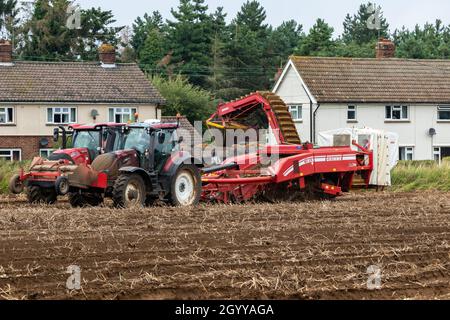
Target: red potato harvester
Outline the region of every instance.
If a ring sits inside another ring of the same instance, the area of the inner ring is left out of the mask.
[[[260,198],[272,201],[318,198],[333,198],[341,195],[351,189],[354,177],[358,175],[363,178],[367,186],[373,169],[373,153],[352,141],[357,151],[348,146],[340,147],[324,147],[318,148],[309,143],[302,144],[288,109],[284,102],[275,94],[268,92],[256,92],[241,99],[220,105],[217,112],[207,121],[209,127],[221,129],[271,129],[279,145],[261,147],[256,153],[243,155],[229,158],[221,165],[204,169],[202,180],[203,186],[202,201],[225,203],[240,203]],[[265,164],[265,159],[275,155],[277,160],[273,163]]]

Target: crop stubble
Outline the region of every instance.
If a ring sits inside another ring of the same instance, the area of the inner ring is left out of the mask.
[[[147,209],[117,210],[108,207],[81,209],[73,209],[64,201],[54,206],[29,206],[22,198],[0,197],[0,299],[228,299],[232,298],[295,299],[450,299],[450,193],[368,193],[364,192],[347,196],[336,201],[323,202],[267,204],[251,204],[243,206],[202,206],[195,208],[156,207]],[[81,290],[66,289],[67,269],[71,265],[81,266]],[[381,289],[371,291],[367,287],[367,269],[371,264],[381,267]]]

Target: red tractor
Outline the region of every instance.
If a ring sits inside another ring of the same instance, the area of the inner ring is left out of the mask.
[[[201,161],[194,159],[189,152],[180,151],[180,145],[183,139],[177,137],[178,123],[169,124],[153,123],[137,123],[129,125],[124,129],[124,133],[119,150],[103,154],[97,157],[90,166],[79,166],[72,175],[62,178],[65,188],[61,193],[68,194],[71,205],[75,207],[92,206],[100,204],[105,197],[112,198],[115,207],[125,208],[139,206],[149,205],[158,200],[166,201],[175,206],[183,206],[194,205],[199,202],[201,194],[201,178],[198,166],[201,165]]]
[[[34,158],[28,171],[26,172],[22,169],[20,173],[12,177],[10,181],[9,188],[12,193],[17,194],[21,193],[26,188],[27,197],[30,203],[35,203],[42,202],[50,204],[56,202],[59,193],[58,190],[66,188],[64,178],[74,173],[77,169],[91,164],[98,155],[113,151],[119,147],[125,124],[107,123],[99,123],[101,124],[83,125],[72,125],[67,130],[63,127],[55,128],[54,133],[54,140],[58,141],[61,136],[62,140],[62,149],[56,151],[50,156],[48,160],[40,157]],[[67,142],[70,137],[72,141],[72,146],[67,149]]]

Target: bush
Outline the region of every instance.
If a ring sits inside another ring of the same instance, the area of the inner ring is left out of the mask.
[[[400,161],[392,173],[392,181],[393,189],[397,191],[435,190],[438,191],[450,191],[450,161],[447,159],[440,165],[433,161]]]
[[[195,121],[205,121],[216,111],[216,104],[211,93],[198,87],[194,86],[181,76],[169,79],[165,79],[159,76],[156,76],[151,79],[152,84],[156,87],[163,97],[167,100],[167,104],[162,109],[164,116],[173,116],[179,113],[184,116],[186,116],[191,123]]]
[[[3,194],[9,193],[8,186],[10,178],[15,174],[18,173],[21,167],[25,168],[25,169],[29,167],[30,161],[15,162],[7,161],[0,159],[0,194],[5,193]]]

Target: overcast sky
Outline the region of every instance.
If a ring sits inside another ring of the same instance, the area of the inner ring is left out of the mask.
[[[309,30],[317,18],[322,18],[335,28],[335,35],[339,35],[342,31],[342,23],[347,13],[355,13],[363,0],[339,0],[334,1],[326,0],[259,0],[266,10],[268,23],[277,26],[283,21],[293,19],[302,24],[305,30]],[[426,22],[434,22],[438,17],[446,24],[450,24],[450,0],[377,0],[377,4],[381,5],[385,16],[389,22],[391,31],[404,26],[411,28],[418,24],[422,25]],[[75,0],[84,8],[101,6],[104,10],[112,10],[117,20],[119,25],[131,25],[134,19],[138,16],[158,10],[167,18],[171,19],[170,8],[178,6],[179,0]],[[218,6],[223,6],[228,15],[230,21],[246,0],[205,0],[212,12]]]

